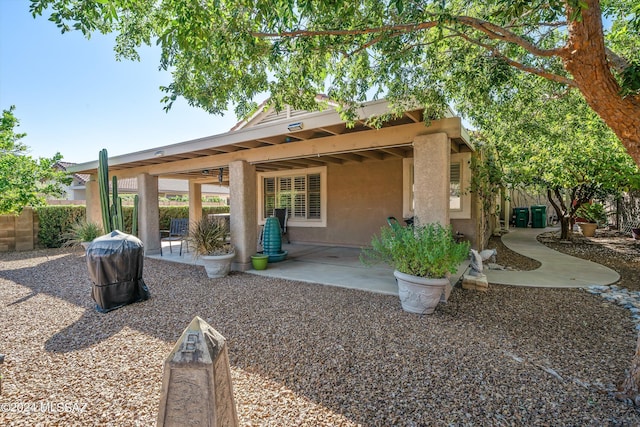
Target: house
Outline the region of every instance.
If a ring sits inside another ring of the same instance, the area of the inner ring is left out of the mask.
[[[389,113],[387,101],[372,101],[358,108],[358,119],[354,126],[348,126],[331,106],[322,111],[308,112],[289,108],[280,112],[269,109],[262,110],[226,133],[110,158],[109,171],[121,178],[137,178],[140,199],[139,234],[149,255],[160,251],[157,198],[159,178],[177,178],[189,181],[190,220],[197,220],[201,214],[200,195],[204,184],[219,183],[229,186],[232,242],[237,254],[233,268],[241,271],[250,268],[250,256],[255,253],[260,226],[276,207],[289,207],[288,232],[293,243],[360,247],[368,244],[390,215],[400,219],[416,216],[423,222],[450,224],[476,247],[480,246],[477,203],[473,194],[467,191],[470,184],[470,160],[474,151],[459,117],[448,117],[425,124],[422,108],[407,109],[402,116],[389,120],[379,130],[366,125],[367,119]],[[71,172],[89,174],[93,177],[87,184],[87,209],[90,220],[100,221],[97,161],[73,166]]]
[[[64,195],[64,200],[73,200],[86,201],[86,184],[90,179],[90,174],[71,173],[72,180],[71,184],[63,187]],[[158,181],[158,193],[159,197],[171,198],[177,196],[188,195],[189,187],[188,180],[180,179],[170,179],[160,178]],[[228,187],[217,184],[203,185],[202,192],[203,197],[218,197],[223,200],[227,200],[229,196]],[[121,194],[137,194],[137,179],[133,178],[126,178],[124,179],[118,179],[118,192]],[[57,161],[53,167],[59,170],[66,171],[76,163]]]

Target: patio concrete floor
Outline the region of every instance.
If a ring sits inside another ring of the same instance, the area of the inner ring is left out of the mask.
[[[398,291],[392,269],[382,265],[370,267],[362,264],[359,259],[361,248],[324,246],[297,244],[283,244],[282,249],[288,251],[288,259],[275,263],[269,263],[266,270],[247,270],[251,274],[363,290],[384,294],[397,295]],[[509,271],[485,270],[489,283],[519,286],[564,288],[569,287],[583,287],[591,285],[606,285],[618,282],[619,276],[615,271],[598,264],[559,253],[537,242],[536,235],[553,229],[514,228],[502,237],[503,243],[512,250],[542,262],[541,268],[530,271]],[[179,255],[179,245],[174,244],[171,254],[167,242],[163,247],[164,256],[156,255],[148,256],[151,258],[190,264],[202,265],[200,260],[195,259],[190,252]],[[460,267],[457,273],[451,277],[452,284],[457,283],[459,279],[467,270],[469,263],[465,262]]]

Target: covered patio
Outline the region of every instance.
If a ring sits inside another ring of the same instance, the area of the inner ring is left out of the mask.
[[[322,111],[302,111],[290,109],[278,112],[265,107],[227,133],[109,158],[109,173],[120,178],[137,178],[140,199],[139,235],[145,246],[145,256],[160,253],[158,190],[158,178],[189,179],[189,222],[197,221],[202,215],[202,184],[215,183],[229,186],[231,242],[237,250],[232,270],[245,271],[251,269],[251,255],[256,253],[260,227],[276,208],[286,207],[289,211],[288,232],[294,244],[351,247],[365,246],[391,215],[399,219],[417,216],[422,223],[435,222],[452,225],[455,232],[462,232],[475,248],[482,245],[479,229],[478,210],[474,195],[468,191],[471,176],[470,163],[473,150],[460,118],[451,116],[436,121],[424,116],[423,108],[407,108],[402,114],[394,115],[379,128],[370,126],[369,119],[391,114],[387,101],[373,101],[358,107],[358,119],[352,124],[346,123],[329,103]],[[87,184],[87,216],[89,221],[100,223],[101,217],[96,177],[97,161],[73,166],[71,172],[91,174],[93,178]]]

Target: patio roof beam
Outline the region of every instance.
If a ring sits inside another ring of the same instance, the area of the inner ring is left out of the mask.
[[[383,148],[380,150],[391,155],[395,157],[404,158],[406,157],[406,150],[400,148],[394,147],[391,147],[387,148]]]
[[[422,121],[420,112],[418,111],[408,111],[404,113],[404,114],[416,123],[418,123]]]
[[[335,157],[347,161],[362,162],[364,157],[354,153],[346,153],[342,154],[333,154],[332,157]]]
[[[382,160],[386,157],[385,156],[382,152],[376,151],[372,151],[365,150],[356,152],[355,153],[361,156],[366,157],[370,159],[377,160]]]

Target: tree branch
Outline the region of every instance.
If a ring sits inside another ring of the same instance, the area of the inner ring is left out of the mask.
[[[577,88],[577,84],[573,80],[566,77],[555,74],[546,70],[525,65],[508,57],[499,51],[496,47],[471,38],[463,33],[458,33],[458,36],[471,43],[481,47],[489,51],[494,55],[502,59],[513,67],[532,74],[537,75],[546,79],[554,81],[568,86]]]
[[[296,38],[307,37],[330,36],[352,36],[368,34],[373,34],[389,32],[400,33],[406,33],[433,28],[438,25],[438,21],[428,21],[428,22],[408,24],[398,25],[393,25],[371,28],[344,30],[302,30],[288,31],[276,33],[260,32],[251,32],[251,36],[258,38]]]
[[[605,46],[606,55],[609,62],[616,71],[620,73],[624,72],[630,65],[628,61],[624,58],[618,55],[609,48]]]

